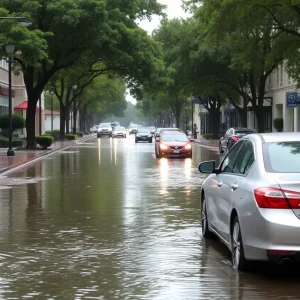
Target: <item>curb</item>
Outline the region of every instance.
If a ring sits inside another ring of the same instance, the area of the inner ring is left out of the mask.
[[[89,136],[88,138],[77,140],[73,142],[72,142],[68,145],[64,146],[64,147],[53,150],[49,150],[48,152],[40,154],[39,156],[32,159],[27,160],[26,162],[19,163],[19,164],[12,167],[8,167],[1,170],[0,171],[0,176],[4,176],[22,169],[42,159],[47,156],[51,155],[59,151],[62,151],[72,146],[86,141],[90,139],[94,138],[94,136],[92,137]]]
[[[205,144],[199,141],[195,140],[193,141],[199,145],[199,146],[208,148],[212,148],[219,149],[219,147],[214,145]]]

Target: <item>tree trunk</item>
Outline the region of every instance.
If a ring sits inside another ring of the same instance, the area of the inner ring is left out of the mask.
[[[265,129],[264,131],[264,112],[263,107],[256,106],[254,110],[255,115],[257,120],[257,132],[260,133],[264,133]]]
[[[63,140],[65,135],[65,107],[61,102],[60,104],[60,139]]]
[[[26,124],[27,144],[27,149],[34,149],[36,148],[35,135],[35,123],[36,107],[38,99],[39,98],[35,95],[29,95],[28,93],[28,105],[26,115]]]
[[[73,128],[72,130],[73,134],[76,134],[77,124],[77,114],[78,110],[75,106],[74,104],[73,115]]]
[[[211,111],[210,113],[209,111],[210,126],[212,134],[212,137],[216,139],[217,138],[218,138],[220,126],[220,118],[219,111]]]

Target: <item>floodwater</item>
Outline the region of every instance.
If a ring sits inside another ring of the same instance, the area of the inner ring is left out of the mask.
[[[267,264],[250,273],[239,273],[232,269],[228,250],[216,240],[202,240],[201,233],[199,191],[204,178],[196,169],[200,161],[218,158],[217,152],[194,144],[194,159],[156,159],[154,155],[154,144],[146,143],[135,144],[133,135],[125,139],[93,139],[48,157],[27,169],[0,180],[0,299],[176,299],[300,299],[299,274],[287,272]]]

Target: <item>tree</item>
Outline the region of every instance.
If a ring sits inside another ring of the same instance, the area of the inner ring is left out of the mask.
[[[128,79],[129,86],[135,90],[144,79],[155,75],[155,63],[158,52],[156,46],[143,30],[139,29],[135,22],[137,18],[144,18],[160,12],[163,7],[155,0],[144,1],[132,0],[128,3],[121,0],[108,1],[102,0],[73,0],[69,1],[59,0],[26,0],[21,2],[17,0],[1,0],[2,9],[0,13],[5,16],[17,15],[26,16],[32,20],[32,28],[22,28],[11,22],[6,22],[6,27],[0,37],[1,46],[12,40],[16,43],[17,49],[14,60],[18,62],[23,73],[28,97],[28,106],[26,118],[27,142],[27,148],[35,148],[35,113],[37,101],[51,77],[59,71],[71,66],[81,59],[81,55],[87,51],[95,58],[95,62],[103,62],[107,65],[122,69],[123,73]]]
[[[201,31],[205,36],[206,47],[218,44],[220,40],[225,41],[229,47],[231,58],[231,68],[243,75],[244,80],[250,87],[250,93],[245,96],[245,103],[249,101],[251,104],[257,119],[259,133],[264,131],[264,111],[265,87],[267,78],[279,64],[281,64],[284,58],[284,53],[283,40],[274,29],[274,22],[264,9],[257,7],[254,11],[252,6],[241,2],[237,0],[229,1],[223,0],[219,1],[213,0],[203,0],[201,6],[193,7]],[[237,91],[235,84],[234,89],[240,94],[245,94],[240,87]],[[190,1],[195,3],[201,1]]]

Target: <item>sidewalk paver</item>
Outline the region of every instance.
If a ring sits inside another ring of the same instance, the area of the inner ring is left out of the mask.
[[[42,150],[15,150],[15,156],[9,157],[7,155],[7,148],[0,148],[0,173],[6,172],[10,170],[28,163],[36,159],[49,154],[65,148],[69,147],[73,145],[84,141],[94,137],[94,135],[90,134],[78,139],[75,141],[57,141],[51,145],[50,149]]]

